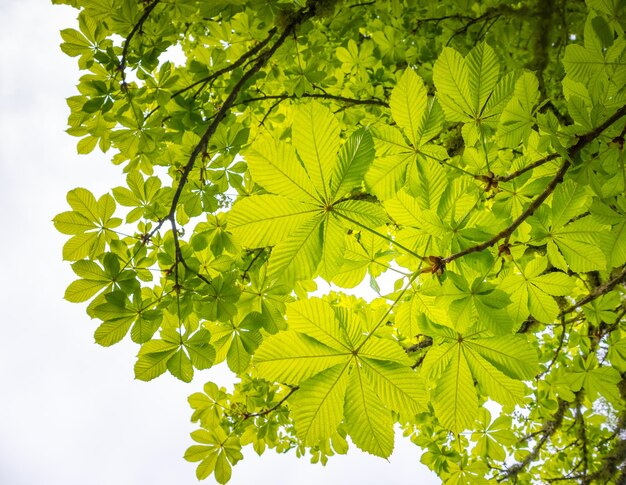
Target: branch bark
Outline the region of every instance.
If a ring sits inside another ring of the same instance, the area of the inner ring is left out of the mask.
[[[577,142],[568,149],[566,159],[548,185],[540,195],[532,201],[526,209],[511,225],[504,229],[487,241],[441,259],[445,265],[446,264],[469,254],[482,251],[494,245],[501,240],[510,237],[513,233],[527,218],[531,216],[556,188],[563,181],[565,174],[572,164],[571,160],[585,147],[594,140],[605,130],[620,119],[626,115],[626,104],[592,131],[580,136]]]
[[[138,31],[139,31],[154,9],[160,2],[160,0],[155,0],[146,7],[142,15],[132,29],[128,36],[126,37],[123,48],[122,55],[119,66],[119,70],[121,74],[122,82],[122,87],[125,88],[126,84],[126,78],[125,71],[129,46],[131,41]]]

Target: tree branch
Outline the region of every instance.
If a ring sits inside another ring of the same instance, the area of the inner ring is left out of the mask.
[[[448,263],[469,254],[482,251],[494,245],[502,239],[509,238],[520,225],[537,210],[537,208],[541,205],[563,180],[565,174],[570,167],[572,162],[570,160],[576,156],[581,150],[595,139],[605,130],[621,118],[626,115],[626,104],[597,127],[591,131],[579,137],[577,142],[567,150],[567,158],[563,163],[551,181],[541,194],[531,202],[531,203],[526,209],[511,225],[504,229],[487,241],[441,259],[444,264]]]
[[[555,351],[552,359],[546,368],[543,372],[536,376],[536,380],[538,380],[548,373],[558,358],[563,347],[567,330],[564,314],[560,315],[562,329],[558,345]]]
[[[592,292],[568,308],[562,312],[563,315],[572,312],[586,304],[609,292],[616,286],[622,282],[626,282],[626,266],[624,266],[621,271],[617,276],[610,280],[606,283],[598,287]]]
[[[532,163],[527,166],[520,169],[508,175],[504,176],[497,176],[494,178],[495,182],[507,182],[523,174],[548,162],[559,158],[560,154],[556,153],[547,156]]]
[[[235,103],[240,92],[248,81],[263,67],[276,51],[294,31],[296,27],[314,15],[314,8],[306,7],[295,14],[293,19],[273,45],[266,51],[259,55],[251,68],[243,74],[239,80],[232,89],[229,95],[205,131],[200,141],[193,150],[185,166],[180,180],[172,200],[169,217],[174,217],[179,199],[192,169],[199,154],[205,150],[209,141],[217,129],[220,123]]]
[[[561,427],[565,413],[569,407],[569,403],[563,400],[559,400],[559,405],[557,410],[552,419],[544,424],[541,431],[539,433],[541,437],[532,450],[526,457],[525,459],[509,467],[498,479],[498,481],[508,480],[509,479],[514,478],[533,461],[537,458],[541,450],[550,437]]]
[[[266,46],[276,33],[277,30],[274,26],[268,33],[267,37],[260,42],[241,56],[241,57],[231,64],[179,90],[171,94],[171,98],[174,98],[182,94],[198,85],[203,84],[196,95],[210,82],[231,71],[241,66],[253,56],[261,51]]]
[[[313,16],[315,11],[314,7],[307,7],[294,14],[293,19],[273,45],[267,50],[259,54],[251,68],[243,74],[233,88],[225,101],[212,119],[200,140],[193,150],[183,169],[182,174],[172,200],[169,213],[158,225],[159,228],[165,220],[169,220],[171,224],[176,254],[175,283],[178,287],[178,263],[182,264],[185,268],[198,276],[201,280],[210,285],[211,281],[189,267],[184,259],[178,238],[176,219],[176,212],[181,195],[190,174],[200,153],[204,152],[211,138],[217,130],[219,125],[231,108],[235,105],[237,97],[246,84],[267,62],[276,51],[295,30],[297,26]],[[235,64],[241,65],[252,56],[249,50],[248,54],[244,54]],[[251,49],[254,53],[259,52],[275,33],[271,33],[263,45]],[[234,69],[232,64],[228,69]]]
[[[377,98],[365,99],[360,99],[350,98],[323,93],[305,93],[300,96],[286,94],[276,95],[270,95],[248,98],[240,101],[238,104],[248,104],[256,101],[271,100],[278,100],[280,101],[288,99],[313,98],[331,100],[358,105],[375,105],[385,107],[389,107],[388,103]]]
[[[155,0],[145,8],[144,12],[132,29],[128,36],[126,37],[123,48],[120,63],[118,68],[121,74],[122,82],[122,87],[125,88],[126,86],[126,78],[125,71],[127,59],[128,49],[131,41],[137,32],[140,30],[147,19],[156,6],[160,3],[160,0]]]
[[[275,405],[270,408],[264,410],[256,413],[243,413],[244,420],[254,417],[264,416],[271,413],[277,409],[289,399],[299,388],[299,386],[292,386],[288,394],[283,398]]]

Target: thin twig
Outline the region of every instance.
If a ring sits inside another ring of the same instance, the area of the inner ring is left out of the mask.
[[[508,175],[499,177],[500,176],[495,177],[496,182],[507,182],[523,174],[548,162],[559,158],[560,154],[558,153],[553,153],[530,164]]]
[[[243,416],[244,420],[254,417],[264,416],[274,411],[284,404],[299,388],[299,386],[292,386],[288,394],[283,398],[275,405],[270,408],[264,410],[256,413],[244,413]]]
[[[312,98],[325,99],[358,105],[373,105],[385,107],[389,107],[388,103],[377,98],[365,99],[348,98],[348,97],[333,95],[326,93],[305,93],[300,96],[287,94],[275,95],[271,95],[248,98],[240,101],[238,104],[247,104],[258,101],[271,100],[277,100],[282,101],[288,99]]]
[[[127,59],[128,49],[131,41],[137,32],[140,30],[147,19],[156,6],[160,3],[160,0],[155,0],[145,8],[144,12],[132,29],[128,36],[126,37],[123,48],[120,63],[118,68],[121,74],[122,82],[122,86],[125,87],[126,85],[126,78],[125,71]]]
[[[210,82],[231,71],[241,66],[253,56],[261,51],[266,46],[276,33],[278,29],[274,28],[269,31],[267,36],[233,63],[177,91],[171,94],[171,98],[174,98],[201,84],[204,85],[198,90],[200,91]]]
[[[297,26],[313,16],[314,12],[314,8],[306,8],[301,10],[294,16],[294,20],[287,27],[276,41],[271,48],[259,55],[256,61],[252,67],[242,75],[238,82],[233,87],[229,95],[207,128],[198,144],[194,148],[185,166],[184,166],[182,175],[172,200],[169,216],[170,218],[174,217],[181,194],[197,158],[206,148],[210,139],[216,131],[220,123],[231,108],[235,105],[237,97],[245,85],[266,63],[291,34]]]

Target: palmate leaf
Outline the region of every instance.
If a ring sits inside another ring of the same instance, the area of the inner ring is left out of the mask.
[[[472,439],[477,442],[473,454],[484,458],[489,457],[501,462],[506,459],[506,454],[504,446],[509,446],[514,444],[518,440],[512,430],[512,418],[509,416],[501,415],[492,421],[491,416],[488,410],[484,408],[480,408],[476,431],[472,436]]]
[[[147,381],[151,380],[161,375],[167,370],[173,375],[184,382],[189,382],[193,379],[194,367],[198,369],[205,369],[211,367],[215,358],[215,350],[210,344],[210,333],[203,328],[191,335],[189,332],[183,335],[171,330],[162,330],[161,335],[162,339],[151,340],[141,346],[134,369],[136,379]]]
[[[276,333],[280,329],[286,328],[284,316],[286,308],[285,304],[294,299],[290,294],[292,289],[286,285],[278,285],[271,282],[267,276],[266,266],[262,266],[257,273],[250,274],[250,284],[242,289],[241,296],[237,303],[240,312],[245,313],[256,312],[262,314],[262,322],[265,330],[272,334]]]
[[[513,93],[519,73],[512,72],[500,78],[500,65],[493,49],[487,43],[482,43],[475,46],[465,58],[452,48],[445,47],[433,67],[433,80],[437,89],[438,98],[448,121],[466,123],[465,133],[484,134],[484,126],[495,127],[498,120]]]
[[[449,318],[447,325],[464,334],[478,320],[481,329],[486,329],[495,334],[503,334],[510,333],[512,328],[512,322],[505,309],[510,302],[507,294],[487,283],[483,282],[481,277],[477,277],[471,282],[467,281],[464,276],[449,271],[449,276],[436,299],[436,304],[448,308]]]
[[[440,133],[443,125],[443,114],[436,100],[428,98],[426,88],[421,78],[411,69],[406,69],[391,94],[390,105],[393,118],[401,130],[385,125],[376,128],[375,135],[377,157],[365,177],[366,187],[379,198],[384,199],[392,197],[405,182],[407,178],[422,165],[436,164],[436,160],[447,158],[447,152],[427,143]],[[404,135],[410,141],[407,145]]]
[[[606,265],[606,258],[600,247],[599,238],[606,230],[606,226],[597,223],[589,217],[584,217],[573,222],[563,227],[553,230],[553,238],[555,243],[568,265],[573,271],[580,272],[592,271],[598,268],[604,268]],[[567,268],[559,267],[554,261],[550,261],[556,266],[567,272]]]
[[[599,365],[596,355],[592,354],[584,360],[579,356],[574,361],[574,366],[567,375],[567,380],[574,392],[585,389],[587,398],[592,402],[600,395],[602,396],[614,406],[619,409],[625,409],[624,399],[620,396],[618,385],[620,381],[620,373],[615,369],[611,367]]]
[[[351,235],[345,238],[345,246],[340,266],[332,277],[332,282],[344,288],[351,288],[358,285],[363,279],[368,271],[372,277],[377,277],[387,269],[389,262],[393,259],[394,253],[390,250],[388,241],[368,232],[364,232]]]
[[[188,461],[195,462],[200,461],[196,471],[196,475],[199,480],[205,479],[213,472],[217,483],[224,484],[230,480],[232,472],[232,466],[242,459],[241,446],[239,438],[227,435],[223,429],[218,426],[209,431],[202,429],[192,432],[191,435],[192,439],[201,444],[191,446],[185,453],[184,458]]]
[[[400,411],[404,414],[415,413],[425,405],[424,390],[418,376],[410,367],[411,362],[397,343],[362,333],[366,323],[354,313],[333,308],[328,302],[318,299],[289,303],[287,311],[289,330],[267,338],[255,354],[253,364],[259,377],[300,386],[289,406],[293,413],[297,435],[307,445],[316,445],[321,439],[329,439],[344,418],[347,432],[361,449],[380,456],[388,456],[393,448],[393,423],[390,410]]]
[[[577,272],[585,272],[597,269],[604,269],[607,265],[607,257],[603,252],[610,244],[609,226],[599,222],[602,218],[584,215],[585,210],[589,207],[590,198],[586,195],[586,189],[572,182],[567,182],[556,189],[553,198],[551,211],[545,211],[528,219],[533,225],[531,235],[533,240],[530,244],[537,245],[546,245],[548,259],[552,265],[565,272],[570,269]]]
[[[514,95],[506,105],[500,117],[498,128],[496,134],[496,139],[501,146],[508,147],[514,147],[518,146],[520,142],[525,144],[530,136],[531,130],[535,121],[532,115],[533,109],[539,98],[538,81],[534,74],[526,72],[521,75],[515,85]]]
[[[109,230],[121,225],[121,219],[112,217],[115,210],[115,201],[111,195],[105,194],[97,200],[91,192],[82,188],[77,188],[67,193],[67,201],[73,210],[58,214],[53,220],[56,229],[65,234],[74,235],[65,244],[63,248],[63,258],[70,261],[76,261],[86,258],[96,259],[104,252],[106,243],[117,238],[116,232]]]
[[[260,142],[259,146],[248,150],[248,162],[253,179],[267,190],[275,194],[253,195],[237,203],[228,214],[228,227],[244,246],[253,247],[274,246],[268,265],[268,277],[273,280],[294,281],[308,279],[314,275],[323,260],[322,274],[329,277],[337,270],[343,238],[348,229],[355,229],[362,225],[378,228],[387,219],[381,208],[370,202],[343,199],[351,190],[360,188],[362,178],[374,157],[373,143],[370,133],[363,129],[357,130],[341,148],[337,121],[327,108],[317,103],[300,106],[294,118],[293,141],[296,151],[283,143],[267,138]],[[324,244],[332,239],[334,244]]]
[[[478,383],[479,389],[485,396],[503,404],[515,404],[522,401],[526,393],[525,386],[519,380],[532,378],[537,371],[538,363],[537,353],[523,336],[506,336],[492,337],[472,329],[465,335],[459,334],[454,338],[447,329],[434,325],[429,325],[429,331],[443,341],[429,350],[423,362],[422,369],[432,388],[431,394],[436,414],[442,424],[453,432],[458,433],[472,426],[478,409],[478,399],[474,381]]]
[[[263,340],[260,330],[262,326],[262,318],[260,314],[253,312],[246,315],[237,315],[225,322],[208,322],[204,324],[210,330],[211,338],[210,344],[215,348],[216,355],[215,362],[219,362],[226,360],[227,364],[231,371],[237,374],[241,374],[248,368],[252,355]]]
[[[512,301],[511,310],[516,322],[522,323],[531,313],[539,322],[550,323],[556,319],[559,313],[559,308],[553,296],[564,296],[570,294],[576,283],[575,279],[563,273],[555,272],[543,274],[547,267],[547,261],[543,259],[535,259],[528,263],[521,275],[511,274],[504,279],[499,287],[508,294]]]

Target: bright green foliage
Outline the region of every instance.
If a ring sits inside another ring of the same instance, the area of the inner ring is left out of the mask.
[[[390,456],[393,446],[391,411],[412,414],[425,406],[425,393],[422,384],[410,367],[411,362],[401,348],[389,340],[376,337],[373,333],[382,322],[362,317],[342,308],[335,309],[325,300],[312,299],[293,303],[287,309],[289,330],[267,339],[255,355],[255,367],[258,375],[271,381],[287,383],[301,387],[294,397],[293,409],[296,432],[305,444],[313,445],[321,440],[330,438],[345,413],[348,432],[355,444],[365,451],[384,457]]]
[[[238,379],[231,391],[210,382],[188,399],[199,427],[184,458],[199,463],[196,476],[227,483],[245,452],[294,452],[322,463],[354,446],[382,458],[393,453],[395,427],[423,450],[422,462],[449,484],[512,483],[622,483],[626,478],[626,289],[626,87],[626,2],[601,0],[544,2],[385,0],[370,2],[282,0],[197,1],[55,0],[79,8],[78,28],[62,30],[62,48],[84,72],[71,99],[68,134],[79,137],[78,152],[109,151],[126,182],[98,198],[83,187],[68,192],[69,210],[54,217],[54,226],[69,238],[61,252],[78,277],[65,291],[67,301],[88,303],[87,314],[98,321],[95,342],[108,347],[128,337],[139,346],[134,376],[147,382],[167,372],[185,382],[212,365],[225,365]],[[311,296],[321,279],[345,290],[368,284],[378,296],[369,302],[342,292]]]

